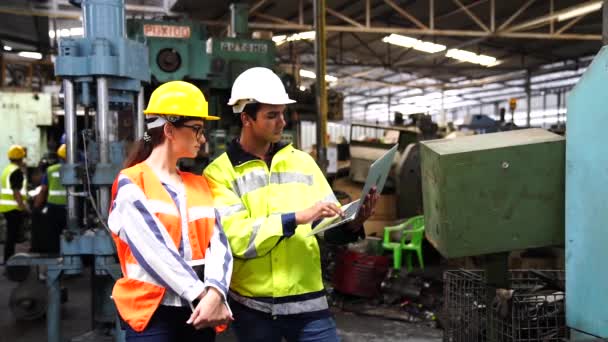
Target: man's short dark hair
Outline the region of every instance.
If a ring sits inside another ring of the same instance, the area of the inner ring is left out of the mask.
[[[255,121],[257,118],[257,113],[260,107],[260,104],[256,102],[252,103],[250,103],[246,104],[242,111],[243,112],[248,116],[252,118]],[[243,124],[239,116],[238,123],[241,128]]]
[[[254,120],[258,119],[257,118],[257,113],[260,107],[260,104],[256,102],[252,103],[247,103],[243,109],[243,113],[244,112],[250,117]]]

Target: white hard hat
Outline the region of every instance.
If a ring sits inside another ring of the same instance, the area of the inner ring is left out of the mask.
[[[281,80],[272,70],[262,67],[253,67],[240,74],[236,79],[232,87],[231,97],[228,102],[228,105],[233,106],[233,112],[238,114],[242,112],[246,104],[258,102],[259,103],[277,105],[295,103],[288,95]]]

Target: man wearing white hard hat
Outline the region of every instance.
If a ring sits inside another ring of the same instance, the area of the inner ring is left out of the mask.
[[[244,71],[234,82],[229,103],[235,114],[240,116],[242,127],[240,137],[231,142],[226,152],[210,164],[204,171],[214,195],[215,204],[221,214],[222,222],[234,256],[234,270],[229,292],[235,320],[232,325],[239,340],[246,341],[337,341],[335,322],[330,314],[321,276],[319,247],[315,238],[306,236],[319,219],[342,214],[339,203],[323,174],[313,159],[306,153],[296,149],[292,145],[281,142],[281,135],[285,124],[284,113],[286,105],[296,102],[289,98],[279,77],[271,69],[256,67]],[[364,236],[363,222],[372,215],[378,196],[373,192],[366,198],[359,216],[356,220],[341,227],[326,231],[325,240],[331,243],[346,243],[355,241]]]

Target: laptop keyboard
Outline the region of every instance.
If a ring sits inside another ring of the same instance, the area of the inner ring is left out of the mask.
[[[344,211],[344,213],[345,217],[349,217],[355,214],[356,214],[358,207],[356,204],[352,204],[354,205],[351,205],[347,208]]]

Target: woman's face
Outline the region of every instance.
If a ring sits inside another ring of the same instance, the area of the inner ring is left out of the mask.
[[[204,120],[196,119],[192,119],[179,124],[175,126],[174,143],[174,153],[180,158],[195,158],[203,144],[205,144],[206,140],[204,134]]]

